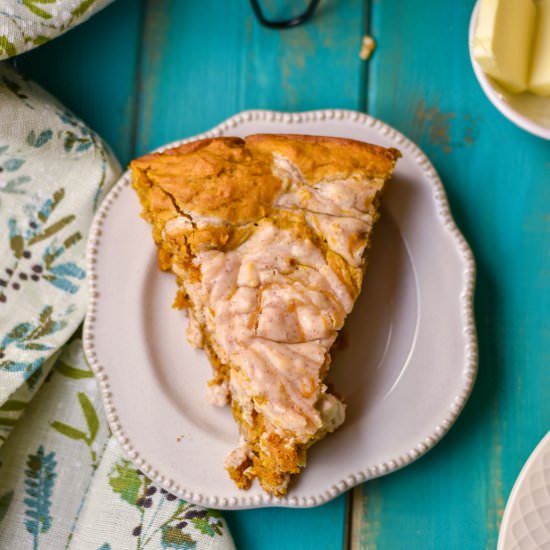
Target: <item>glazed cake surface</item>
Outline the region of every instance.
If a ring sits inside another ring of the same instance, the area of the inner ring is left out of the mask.
[[[244,139],[226,137],[201,140],[139,158],[131,163],[132,181],[143,208],[143,217],[152,224],[160,268],[175,273],[179,287],[174,306],[188,310],[188,342],[207,353],[215,373],[207,389],[210,403],[220,406],[230,404],[241,434],[242,445],[229,454],[224,464],[229,474],[240,488],[248,488],[255,477],[269,494],[285,495],[291,478],[305,466],[307,448],[343,423],[346,406],[324,383],[330,364],[330,350],[360,292],[370,236],[378,214],[379,198],[399,156],[398,151],[347,139],[291,135],[253,135]]]

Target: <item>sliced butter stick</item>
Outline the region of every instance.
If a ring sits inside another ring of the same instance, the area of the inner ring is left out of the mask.
[[[531,55],[532,39],[535,22],[536,10],[533,0],[480,0],[477,25],[474,37],[473,50],[475,59],[486,73],[509,91],[518,93],[527,90],[529,65]]]
[[[529,90],[536,94],[545,96],[550,95],[550,0],[540,0],[537,6],[537,17],[531,72],[529,86]]]

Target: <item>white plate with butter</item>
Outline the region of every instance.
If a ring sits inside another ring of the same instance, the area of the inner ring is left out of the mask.
[[[88,246],[88,277],[90,300],[84,331],[84,348],[99,382],[110,427],[131,460],[160,486],[188,501],[215,508],[238,509],[271,506],[304,507],[322,504],[357,484],[406,466],[433,447],[446,433],[462,409],[472,389],[477,370],[477,347],[472,307],[475,266],[471,252],[452,219],[442,183],[426,156],[410,140],[377,119],[354,111],[326,110],[301,113],[248,111],[235,116],[206,133],[183,141],[220,136],[244,136],[257,133],[293,133],[345,137],[397,148],[403,153],[383,200],[382,215],[375,231],[362,293],[344,329],[341,347],[335,350],[329,379],[347,404],[345,424],[311,449],[307,466],[284,497],[271,497],[256,484],[247,491],[238,490],[222,466],[226,455],[239,444],[239,435],[229,409],[208,405],[205,391],[212,371],[204,352],[190,348],[185,336],[186,320],[184,312],[170,308],[178,286],[172,275],[160,272],[150,226],[139,216],[141,209],[127,171],[102,203],[95,218]]]
[[[529,132],[545,139],[550,139],[550,96],[537,95],[528,91],[520,93],[513,93],[500,84],[493,78],[488,76],[476,59],[475,44],[481,0],[478,0],[472,14],[469,31],[469,48],[471,61],[477,80],[490,101],[497,109],[516,125]],[[544,55],[538,56],[537,75],[538,89],[542,88],[540,82],[550,81],[550,0],[515,0],[510,5],[519,10],[525,4],[534,3],[539,11],[538,18],[542,23],[543,19],[546,25],[545,31],[539,33],[541,42],[548,43],[548,47],[540,48]],[[520,41],[530,39],[530,37],[521,37],[518,32],[519,22],[525,23],[520,10],[518,14],[511,14],[512,23],[509,31],[505,28],[506,34],[514,37]],[[494,23],[490,15],[485,14],[483,35],[489,41]],[[517,83],[518,75],[510,74],[508,86],[512,88],[523,85]],[[523,47],[509,49],[505,54],[515,56],[519,50],[528,51],[528,47],[523,43]],[[512,59],[508,61],[512,74],[519,63],[524,60]],[[497,6],[503,0],[488,0],[493,7]],[[499,20],[505,26],[507,22]],[[532,27],[531,32],[535,32]]]

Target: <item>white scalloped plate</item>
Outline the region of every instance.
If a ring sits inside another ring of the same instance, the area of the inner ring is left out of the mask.
[[[550,550],[550,430],[536,447],[524,465],[513,487],[508,500],[501,525],[497,550]]]
[[[238,432],[229,410],[212,407],[205,400],[206,383],[211,373],[204,353],[191,349],[185,340],[185,314],[170,307],[177,287],[173,276],[159,272],[149,226],[139,216],[140,208],[126,172],[97,212],[88,246],[88,274],[91,298],[84,330],[85,351],[99,381],[110,425],[128,456],[157,483],[178,496],[198,504],[225,509],[250,508],[270,506],[306,507],[322,504],[355,485],[403,467],[427,451],[447,432],[470,394],[477,370],[477,349],[472,307],[475,268],[471,252],[452,220],[442,184],[430,162],[417,147],[394,129],[367,115],[351,111],[329,110],[289,114],[253,110],[236,115],[205,134],[184,140],[223,135],[244,136],[260,132],[329,135],[352,138],[399,148],[403,154],[383,202],[383,215],[376,230],[363,292],[345,328],[347,345],[335,353],[330,375],[335,387],[348,403],[346,424],[310,450],[308,465],[283,499],[266,495],[257,484],[248,491],[238,491],[223,469],[223,457],[238,444]]]

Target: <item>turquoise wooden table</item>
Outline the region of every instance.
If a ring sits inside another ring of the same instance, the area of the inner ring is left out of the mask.
[[[94,18],[55,41],[16,60],[20,71],[40,82],[93,127],[111,144],[122,163],[159,145],[206,130],[241,109],[262,108],[291,111],[333,107],[363,110],[388,122],[421,145],[443,178],[456,221],[472,247],[479,267],[475,304],[480,348],[479,376],[472,396],[459,420],[440,444],[414,464],[387,477],[370,482],[320,508],[302,510],[270,509],[225,513],[239,549],[335,549],[343,547],[378,549],[495,549],[502,514],[510,489],[525,459],[550,426],[550,143],[526,134],[504,119],[489,103],[475,81],[467,52],[467,27],[474,0],[443,2],[436,0],[323,0],[313,21],[293,30],[273,31],[260,27],[245,0],[226,2],[218,0],[118,0]],[[358,57],[362,38],[367,33],[377,40],[376,52],[367,63]]]

